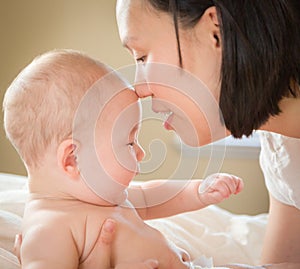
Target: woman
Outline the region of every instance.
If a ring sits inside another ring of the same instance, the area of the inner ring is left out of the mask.
[[[300,263],[300,177],[300,86],[300,49],[300,5],[299,0],[196,0],[117,0],[117,19],[121,41],[136,60],[138,74],[143,74],[146,82],[136,86],[136,91],[140,97],[152,96],[154,111],[172,113],[164,125],[169,129],[174,129],[181,136],[179,124],[177,126],[176,113],[170,107],[157,105],[155,101],[169,102],[187,113],[200,139],[198,144],[203,144],[213,139],[206,139],[210,132],[197,127],[204,117],[196,110],[189,112],[190,107],[179,96],[179,92],[172,87],[162,87],[147,80],[154,67],[152,63],[160,63],[179,67],[201,80],[207,87],[219,104],[226,129],[235,137],[248,136],[255,130],[263,130],[261,137],[262,146],[261,163],[270,196],[270,212],[261,260],[261,264],[270,263]]]

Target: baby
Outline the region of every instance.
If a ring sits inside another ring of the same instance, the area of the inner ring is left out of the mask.
[[[102,224],[108,217],[119,223],[113,244],[110,268],[116,265],[147,260],[154,257],[159,263],[159,268],[191,268],[191,262],[188,254],[166,240],[160,232],[146,224],[143,220],[168,216],[187,211],[200,209],[212,204],[218,203],[232,194],[237,194],[243,189],[243,183],[239,178],[226,174],[214,174],[205,181],[199,180],[184,181],[170,180],[152,181],[131,185],[131,181],[139,171],[139,162],[144,158],[144,153],[137,141],[140,125],[140,106],[137,95],[118,75],[107,66],[79,52],[71,50],[55,50],[39,56],[18,75],[6,92],[3,105],[5,118],[4,123],[7,136],[23,160],[28,173],[29,187],[29,197],[25,208],[22,232],[23,239],[20,254],[23,269],[56,268],[85,268],[85,262],[96,244]]]

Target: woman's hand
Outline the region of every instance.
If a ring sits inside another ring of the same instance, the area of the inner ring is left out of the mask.
[[[116,229],[116,222],[111,219],[106,219],[101,228],[99,236],[97,242],[94,247],[88,258],[80,265],[79,269],[93,269],[112,268],[110,262],[112,247],[111,249],[114,238],[114,236]],[[119,264],[114,267],[116,269],[154,269],[158,268],[158,261],[149,259],[143,262],[137,263],[133,263]]]
[[[14,251],[16,256],[18,259],[21,265],[20,250],[22,242],[22,236],[21,234],[17,234],[15,237],[14,247]]]
[[[157,269],[158,267],[158,262],[155,260],[150,259],[148,260],[144,261],[146,262],[134,263],[120,264],[115,267],[115,269]]]
[[[103,224],[100,231],[97,241],[94,247],[86,260],[81,264],[80,263],[79,269],[84,269],[111,268],[110,262],[111,254],[111,248],[116,228],[116,224],[114,220],[110,219],[107,219]]]
[[[80,263],[79,269],[99,269],[108,268],[106,269],[112,268],[110,263],[111,253],[112,249],[111,249],[113,241],[116,228],[116,224],[114,220],[108,218],[103,224],[100,231],[97,241],[93,249],[87,259],[81,264]],[[137,263],[132,263],[120,264],[116,265],[115,269],[158,269],[158,261],[151,259],[141,262]],[[22,242],[22,234],[17,234],[15,238],[14,250],[17,257],[21,265],[20,250]]]

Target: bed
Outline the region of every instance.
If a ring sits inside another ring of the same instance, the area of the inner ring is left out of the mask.
[[[213,257],[214,264],[238,263],[253,264],[258,263],[262,245],[262,239],[264,235],[267,218],[267,214],[262,214],[254,216],[242,215],[233,214],[216,206],[211,206],[202,210],[182,214],[167,218],[148,221],[149,224],[158,229],[170,240],[190,253],[192,259],[196,259],[200,257]],[[26,177],[17,175],[0,173],[0,269],[21,269],[18,260],[14,254],[13,247],[15,234],[20,233],[23,212],[28,190]]]

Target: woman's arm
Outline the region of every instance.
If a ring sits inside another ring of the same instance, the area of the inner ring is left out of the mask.
[[[270,209],[265,239],[264,242],[261,263],[276,263],[289,262],[300,263],[300,210],[295,207],[283,204],[271,196],[270,199]]]
[[[238,264],[224,265],[227,267],[231,269],[299,269],[300,267],[300,263],[282,263],[278,264],[269,264],[258,266],[254,266],[242,264]]]
[[[201,209],[209,205],[219,203],[232,194],[237,194],[243,189],[243,183],[241,179],[235,176],[223,173],[211,175],[204,180],[156,180],[150,181],[133,186],[129,190],[129,199],[136,208],[138,212],[143,219],[149,219],[165,217],[189,211]]]

